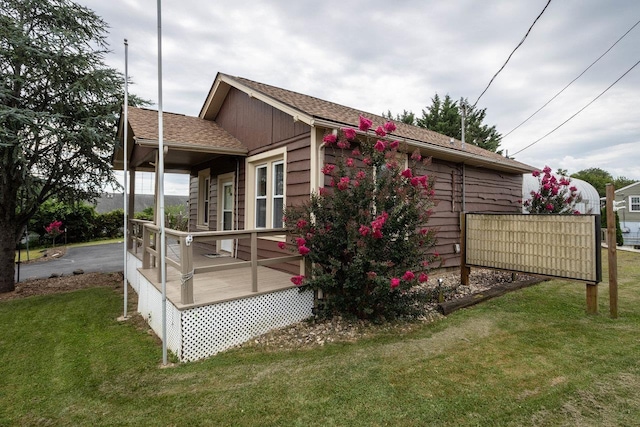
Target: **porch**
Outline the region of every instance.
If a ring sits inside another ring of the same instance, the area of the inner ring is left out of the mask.
[[[297,254],[290,255],[283,252],[282,256],[258,259],[258,243],[260,239],[271,238],[285,234],[285,229],[257,230],[187,232],[165,229],[166,241],[166,297],[178,310],[249,297],[296,287],[291,282],[292,273],[284,271],[286,266],[290,271],[292,266],[298,264],[299,274],[304,275],[306,267],[303,257]],[[138,270],[159,292],[162,288],[159,257],[160,251],[156,244],[159,236],[159,228],[150,221],[130,220],[130,231],[127,243],[129,252],[142,261],[142,266]],[[234,247],[244,240],[250,244],[250,260],[240,260],[232,252],[216,251],[216,241],[234,241]]]

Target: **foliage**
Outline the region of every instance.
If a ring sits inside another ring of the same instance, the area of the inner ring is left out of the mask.
[[[394,121],[412,125],[416,125],[417,120],[414,113],[410,111],[403,110],[402,114],[398,114],[394,117],[390,110],[388,110],[387,113],[382,113],[382,117],[390,121],[396,120]]]
[[[45,228],[48,224],[57,219],[64,222],[66,230],[66,239],[68,243],[87,241],[95,237],[94,231],[97,215],[93,206],[82,203],[67,203],[54,199],[50,199],[42,204],[29,223],[29,230],[38,234],[42,243],[45,239]]]
[[[62,226],[62,222],[57,220],[52,221],[49,225],[45,227],[45,230],[48,236],[51,238],[52,242],[52,246],[55,247],[55,240],[58,236],[64,232],[61,228]]]
[[[151,205],[141,211],[134,214],[135,219],[139,219],[143,220],[152,221],[154,220],[154,209]]]
[[[576,204],[581,202],[582,198],[576,187],[571,185],[571,180],[563,176],[559,180],[551,173],[551,169],[546,165],[542,172],[536,170],[531,174],[539,180],[539,188],[530,192],[531,198],[524,201],[524,206],[528,213],[549,214],[581,214],[575,207]]]
[[[185,210],[185,205],[178,204],[180,205],[173,205],[165,206],[165,227],[171,229],[182,231],[188,231],[189,214]],[[155,217],[154,214],[154,207],[150,206],[135,214],[135,218],[149,221],[153,221]]]
[[[389,122],[371,131],[372,121],[361,116],[359,129],[365,136],[363,140],[357,139],[355,129],[343,128],[338,136],[330,133],[324,137],[324,144],[333,151],[334,163],[326,163],[322,170],[330,182],[302,206],[286,208],[285,216],[293,247],[308,259],[313,267],[311,277],[296,276],[292,281],[306,289],[321,291],[325,299],[325,315],[343,314],[366,318],[392,317],[408,312],[416,295],[409,291],[413,286],[428,279],[427,273],[434,256],[426,253],[435,244],[435,230],[425,227],[433,205],[433,183],[426,175],[414,176],[413,169],[403,166],[408,154],[399,151],[399,142],[383,140],[387,132],[395,131],[395,124]],[[414,167],[422,158],[417,150],[412,156]]]
[[[107,24],[90,10],[69,0],[0,0],[0,255],[0,293],[14,289],[13,250],[30,218],[36,213],[40,204],[53,197],[63,201],[94,200],[106,184],[118,185],[112,173],[110,160],[115,146],[114,130],[123,95],[124,76],[104,63],[107,51],[106,34]],[[140,103],[136,97],[130,96],[131,103]]]
[[[628,186],[635,183],[636,182],[638,182],[638,180],[630,179],[623,176],[619,176],[621,177],[617,177],[613,180],[613,184],[616,191],[617,190]]]
[[[106,238],[114,238],[123,236],[124,213],[124,209],[117,209],[112,211],[97,215],[95,223],[94,234],[95,237]]]
[[[580,179],[587,182],[593,186],[597,191],[600,197],[606,197],[606,183],[613,183],[613,178],[611,174],[603,169],[597,168],[589,168],[570,175],[574,178]]]
[[[616,242],[618,246],[624,245],[624,239],[622,231],[620,224],[619,216],[617,211],[614,211],[615,216],[616,238]],[[608,229],[607,220],[607,216],[606,207],[601,208],[601,229]]]

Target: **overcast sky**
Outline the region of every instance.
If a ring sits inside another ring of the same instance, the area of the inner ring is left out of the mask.
[[[374,113],[412,111],[419,115],[436,93],[474,102],[523,37],[548,0],[519,0],[449,1],[399,0],[394,2],[374,0],[308,1],[277,0],[243,1],[164,0],[162,6],[164,111],[197,116],[217,72],[244,77]],[[640,180],[640,64],[632,70],[599,99],[562,127],[526,150],[516,153],[560,125],[599,95],[640,60],[640,24],[595,65],[531,120],[503,139],[501,147],[518,160],[533,166],[568,169],[569,173],[596,166],[613,174]],[[640,2],[631,0],[553,0],[519,49],[477,104],[487,110],[486,122],[506,135],[576,77],[640,20]],[[129,74],[134,82],[131,92],[157,103],[157,2],[150,0],[79,0],[110,24],[109,41],[113,52],[107,59],[108,64],[124,72],[124,38],[129,40]],[[186,193],[186,180],[166,179],[166,194]]]

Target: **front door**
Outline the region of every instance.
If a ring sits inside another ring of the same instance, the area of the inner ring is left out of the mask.
[[[222,181],[221,201],[220,230],[233,230],[233,218],[234,194],[233,179],[229,180]],[[233,240],[229,239],[230,240],[221,240],[220,247],[221,250],[231,253],[233,250]]]

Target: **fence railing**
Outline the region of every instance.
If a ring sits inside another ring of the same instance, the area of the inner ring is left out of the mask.
[[[167,267],[172,266],[181,273],[181,304],[190,304],[194,303],[193,292],[193,281],[194,275],[241,268],[250,267],[251,275],[251,292],[259,292],[259,286],[258,267],[299,261],[300,265],[300,274],[304,274],[306,268],[304,258],[298,254],[258,259],[258,239],[273,236],[286,234],[286,229],[265,229],[220,231],[186,232],[165,228],[166,246],[170,240],[177,242],[178,251],[175,257],[171,257],[165,246],[165,262]],[[159,267],[160,251],[156,243],[160,240],[158,236],[160,232],[159,227],[149,221],[131,220],[131,230],[128,241],[129,250],[134,253],[142,252],[142,269],[157,269],[157,280],[161,282],[161,271]],[[212,265],[194,266],[194,244],[216,242],[220,240],[250,240],[250,259]]]

